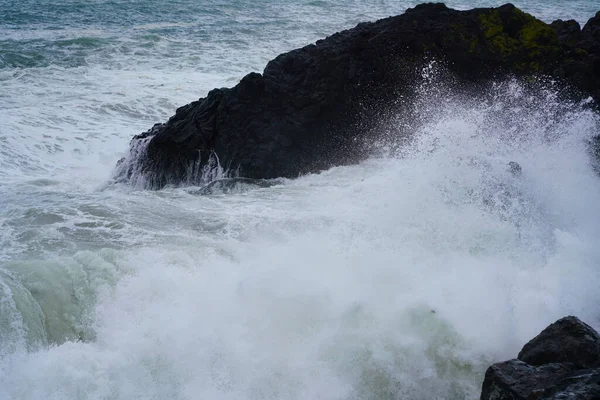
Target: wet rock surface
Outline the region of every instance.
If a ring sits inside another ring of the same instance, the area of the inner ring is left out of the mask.
[[[482,388],[481,400],[527,400],[542,399],[547,400],[570,399],[600,399],[600,335],[592,328],[577,318],[570,316],[562,319],[549,326],[537,336],[525,345],[519,354],[518,358],[493,365],[487,369]]]
[[[592,328],[577,318],[573,317],[566,317],[552,324],[524,346],[517,358],[522,361],[536,366],[554,363],[568,362],[576,365],[580,368],[600,367],[600,335]]]
[[[440,61],[451,77],[462,88],[476,90],[486,83],[508,76],[550,76],[572,88],[572,96],[591,96],[598,101],[600,94],[600,12],[581,29],[575,21],[559,21],[547,24],[509,4],[500,7],[457,11],[439,3],[418,5],[401,15],[359,25],[302,48],[280,55],[268,63],[262,73],[249,73],[235,87],[214,89],[204,98],[179,108],[171,119],[133,138],[130,155],[117,166],[117,179],[122,181],[141,180],[146,188],[158,189],[168,184],[207,183],[207,178],[197,172],[216,157],[222,167],[238,176],[260,179],[283,177],[291,178],[335,166],[359,162],[369,156],[369,150],[378,138],[378,122],[387,112],[409,119],[412,100],[422,78],[422,67],[434,59]]]

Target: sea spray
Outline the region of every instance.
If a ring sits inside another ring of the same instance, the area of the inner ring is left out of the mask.
[[[581,105],[560,101],[544,88],[533,92],[517,81],[499,82],[493,101],[481,102],[423,91],[423,100],[438,105],[434,114],[427,106],[410,142],[401,151],[354,166],[340,167],[271,186],[225,195],[196,196],[184,188],[170,188],[157,192],[132,191],[120,186],[108,186],[107,206],[123,195],[136,204],[121,203],[123,215],[166,222],[147,226],[149,239],[116,255],[118,264],[128,272],[97,294],[90,325],[94,335],[87,341],[71,342],[37,351],[17,351],[4,357],[0,385],[6,398],[22,399],[41,398],[192,398],[383,399],[477,398],[484,370],[491,362],[510,357],[534,334],[558,317],[573,313],[598,326],[598,314],[595,303],[600,285],[596,240],[600,237],[597,205],[600,200],[600,184],[591,166],[586,141],[598,130],[598,116]],[[521,174],[511,172],[510,161],[520,164]]]
[[[138,189],[146,189],[150,190],[160,188],[167,184],[171,184],[166,176],[150,171],[144,169],[144,162],[147,155],[147,150],[149,143],[153,136],[148,136],[141,139],[132,141],[127,155],[118,161],[117,165],[113,174],[113,179],[116,184],[126,184]],[[179,186],[199,186],[206,185],[218,179],[233,177],[237,176],[239,172],[230,171],[223,168],[220,163],[218,156],[215,152],[205,152],[204,157],[202,152],[198,150],[196,159],[187,162],[185,175],[187,178],[183,184],[180,183]]]

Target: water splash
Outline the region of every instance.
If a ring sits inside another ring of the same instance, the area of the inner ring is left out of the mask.
[[[202,152],[198,151],[198,156],[197,160],[191,163],[187,173],[187,185],[206,185],[216,180],[235,176],[231,174],[224,170],[220,163],[218,156],[214,151],[210,152],[207,161],[202,160]]]
[[[132,218],[150,232],[148,239],[119,253],[116,264],[129,271],[96,295],[92,321],[93,340],[7,356],[0,380],[0,398],[31,399],[163,397],[177,398],[395,399],[477,399],[485,368],[492,362],[513,357],[521,346],[550,322],[567,314],[576,314],[594,326],[600,326],[596,299],[600,285],[598,262],[600,182],[590,163],[587,140],[597,132],[600,117],[582,105],[559,100],[557,95],[513,80],[496,84],[494,95],[465,98],[464,94],[423,90],[420,112],[410,141],[360,165],[336,168],[257,190],[237,192],[224,196],[193,196],[189,189],[171,187],[157,192],[116,190],[115,196],[105,199],[121,212],[115,218]],[[388,120],[389,137],[405,129],[394,129],[395,119]],[[519,163],[521,173],[514,173],[511,162]]]
[[[172,183],[164,175],[146,168],[145,164],[148,158],[147,151],[148,146],[153,137],[152,135],[140,138],[135,138],[131,143],[128,155],[120,160],[117,165],[113,174],[113,178],[116,183],[125,183],[137,189],[157,189]],[[213,151],[209,152],[205,160],[203,157],[203,152],[198,149],[198,156],[193,160],[188,161],[185,174],[186,178],[184,182],[179,183],[179,185],[196,186],[204,186],[216,180],[231,177],[236,177],[237,173],[226,170],[220,165],[218,155]]]

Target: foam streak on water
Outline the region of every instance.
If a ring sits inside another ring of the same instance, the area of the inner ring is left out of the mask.
[[[129,139],[170,116],[176,107],[201,96],[214,86],[232,85],[249,70],[258,70],[275,54],[363,20],[402,12],[397,2],[266,2],[259,9],[246,2],[176,2],[153,6],[129,2],[0,2],[0,33],[0,219],[0,399],[477,399],[485,368],[493,362],[513,357],[526,341],[556,319],[571,313],[600,328],[598,301],[600,289],[600,182],[588,154],[587,141],[600,130],[600,118],[585,105],[559,101],[558,92],[548,83],[497,82],[486,96],[463,96],[437,77],[435,67],[426,70],[413,121],[400,120],[394,113],[382,118],[383,139],[369,161],[291,180],[263,182],[223,180],[207,187],[170,187],[156,192],[111,181],[116,161],[127,154]],[[548,19],[555,17],[584,19],[592,14],[593,5],[580,1],[551,8],[546,1],[523,4]],[[509,167],[510,161],[520,164],[520,174]],[[224,173],[213,164],[214,178]]]

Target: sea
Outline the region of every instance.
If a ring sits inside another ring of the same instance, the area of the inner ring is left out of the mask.
[[[417,105],[417,122],[404,146],[385,146],[363,163],[257,186],[243,181],[203,191],[201,187],[169,187],[156,191],[115,181],[115,163],[128,154],[130,138],[171,117],[176,108],[206,95],[214,87],[233,87],[247,72],[261,71],[271,58],[362,22],[400,14],[417,2],[396,0],[0,0],[0,399],[346,400],[478,399],[485,371],[490,364],[515,357],[522,346],[550,323],[572,314],[600,329],[600,177],[588,150],[588,141],[600,131],[600,118],[587,101],[565,101],[551,82],[498,81],[485,102],[459,96],[440,78],[435,61],[425,67]],[[600,9],[595,0],[519,0],[514,4],[543,20],[574,19],[582,25]],[[446,1],[450,7],[500,6],[496,1]],[[382,123],[391,139],[404,122],[388,115]]]

